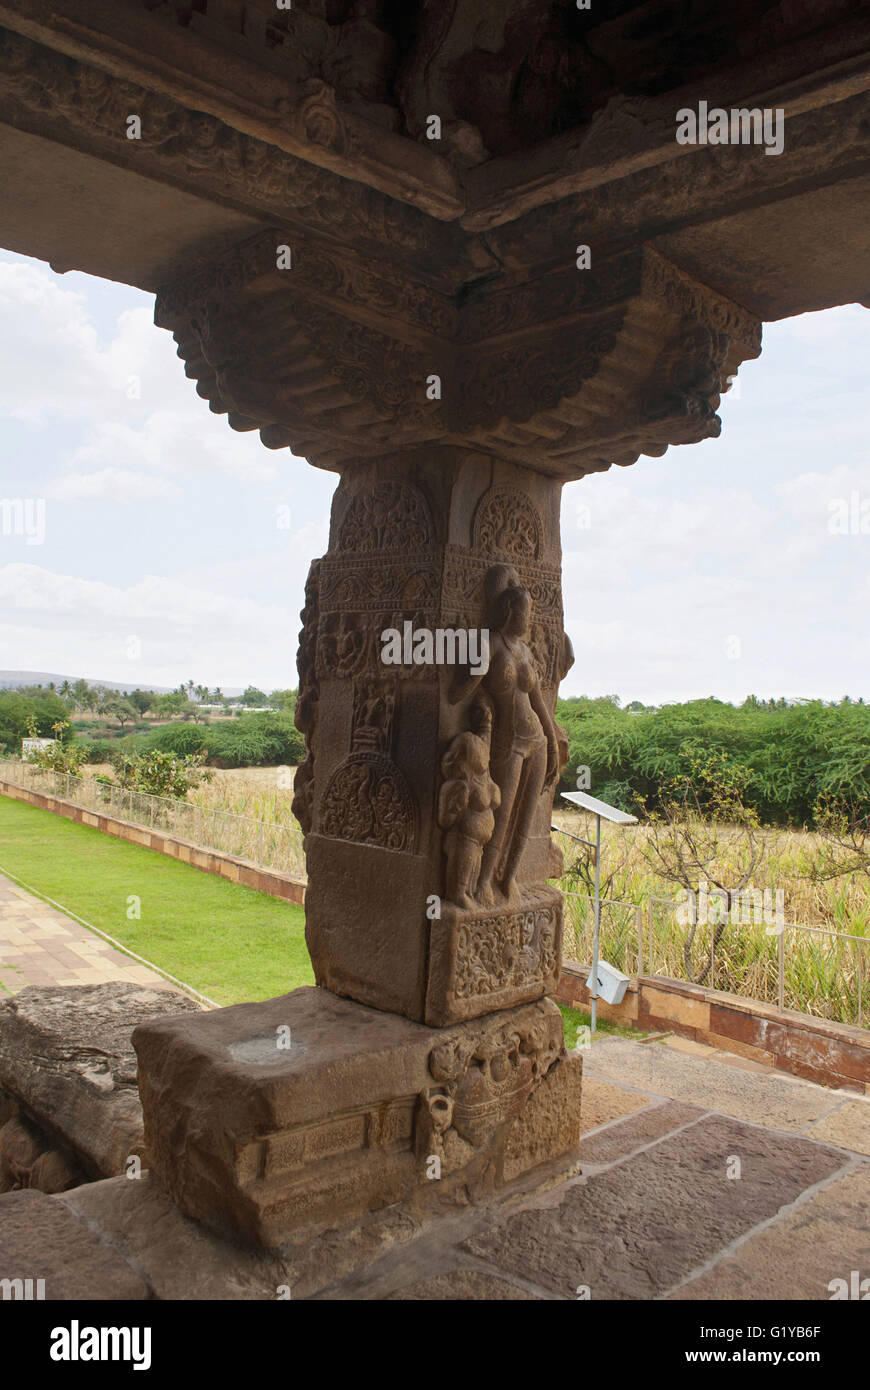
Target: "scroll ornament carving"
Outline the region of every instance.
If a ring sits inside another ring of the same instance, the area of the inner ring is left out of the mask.
[[[558,967],[559,921],[557,907],[549,905],[521,911],[471,918],[461,924],[458,931],[453,989],[457,999],[472,999],[514,987],[528,987],[537,983],[549,987]]]
[[[433,542],[432,525],[424,499],[416,489],[399,480],[386,480],[359,494],[352,499],[340,529],[338,547],[340,552],[381,553],[386,551],[415,552]]]
[[[326,836],[396,851],[413,852],[416,846],[416,814],[411,793],[400,770],[389,758],[377,753],[360,752],[350,754],[333,773],[322,798],[319,814],[319,831]]]

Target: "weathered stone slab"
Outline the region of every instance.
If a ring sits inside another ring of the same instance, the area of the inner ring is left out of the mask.
[[[735,1239],[774,1215],[808,1188],[837,1172],[845,1160],[840,1152],[797,1138],[790,1138],[719,1116],[702,1119],[675,1135],[579,1183],[568,1184],[559,1202],[512,1216],[490,1232],[468,1239],[462,1249],[489,1262],[495,1274],[513,1274],[549,1289],[562,1298],[574,1298],[580,1286],[588,1288],[592,1299],[649,1299],[667,1291]],[[740,1159],[741,1177],[728,1179],[729,1159]]]
[[[860,1153],[870,1155],[870,1100],[855,1100],[846,1103],[832,1113],[825,1116],[814,1124],[808,1132],[818,1139]]]
[[[855,1297],[852,1271],[857,1271],[858,1283],[870,1277],[870,1166],[863,1165],[808,1198],[776,1224],[749,1238],[738,1250],[675,1291],[670,1297],[679,1300],[830,1300],[836,1292],[850,1300]],[[870,1288],[868,1284],[862,1292],[865,1299]]]
[[[637,1087],[649,1093],[679,1100],[759,1124],[784,1130],[797,1131],[835,1109],[842,1101],[842,1096],[819,1088],[804,1087],[773,1075],[749,1073],[710,1059],[690,1056],[655,1043],[639,1043],[629,1039],[609,1038],[594,1046],[587,1055],[585,1076]]]
[[[142,1272],[155,1296],[162,1300],[276,1300],[279,1287],[288,1282],[288,1272],[281,1264],[253,1250],[243,1249],[184,1216],[153,1176],[146,1172],[139,1180],[118,1177],[79,1187],[59,1199],[79,1220]]]
[[[609,1125],[593,1134],[584,1136],[581,1141],[580,1154],[582,1162],[596,1165],[610,1163],[696,1119],[705,1113],[700,1108],[673,1102],[664,1102],[644,1109]]]
[[[147,1019],[200,1011],[199,1006],[182,994],[120,982],[72,987],[29,987],[0,1004],[0,1084],[45,1134],[72,1151],[90,1178],[121,1173],[129,1155],[144,1155],[142,1118],[136,1081],[136,1060],[131,1041],[132,1029]]]
[[[649,1105],[651,1100],[648,1096],[625,1090],[618,1086],[587,1075],[588,1063],[584,1070],[583,1097],[581,1132],[585,1134],[590,1130],[608,1122],[632,1113]],[[582,1055],[588,1059],[590,1052],[587,1048]]]
[[[216,1228],[268,1245],[283,1244],[297,1228],[323,1229],[418,1193],[434,1202],[485,1194],[526,1170],[574,1148],[578,1139],[580,1058],[565,1054],[560,1011],[549,999],[438,1030],[347,1001],[318,988],[305,988],[269,1001],[148,1023],[135,1030],[147,1146],[155,1172],[184,1212]],[[525,1105],[533,1106],[529,1120],[522,1117]]]
[[[471,1300],[494,1301],[540,1301],[538,1296],[495,1276],[472,1269],[458,1268],[409,1285],[388,1295],[386,1301],[467,1301]]]
[[[43,1280],[45,1301],[90,1300],[138,1300],[151,1298],[151,1291],[133,1268],[57,1198],[33,1191],[20,1191],[0,1196],[0,1280]],[[1,1298],[23,1297],[14,1285],[2,1292]]]

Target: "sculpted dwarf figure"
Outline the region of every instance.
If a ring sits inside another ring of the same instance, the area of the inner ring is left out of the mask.
[[[500,896],[506,900],[517,897],[516,873],[541,793],[558,779],[560,763],[559,735],[545,699],[528,641],[530,634],[531,597],[512,565],[496,564],[486,572],[484,588],[490,631],[490,658],[487,673],[476,675],[466,671],[457,672],[449,697],[454,704],[481,688],[493,706],[494,717],[489,771],[501,791],[493,831],[483,851],[476,898],[482,905],[494,905]]]
[[[483,848],[491,838],[495,823],[494,808],[498,808],[501,798],[500,790],[489,772],[493,710],[478,701],[472,708],[473,731],[456,735],[443,757],[441,766],[445,780],[440,790],[438,813],[439,824],[446,832],[444,844],[447,857],[447,899],[460,907],[473,907],[482,860]]]

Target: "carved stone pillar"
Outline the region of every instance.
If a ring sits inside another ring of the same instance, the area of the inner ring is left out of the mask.
[[[560,481],[463,448],[422,448],[356,463],[345,470],[334,500],[329,551],[312,566],[300,645],[300,721],[311,746],[294,805],[305,831],[309,884],[306,901],[307,939],[319,984],[364,1003],[441,1026],[539,998],[556,988],[562,929],[560,895],[546,884],[552,872],[550,813],[560,755],[553,717],[557,687],[569,661],[562,621],[559,527]],[[474,677],[465,648],[468,634],[489,651]],[[400,663],[395,663],[386,632],[401,638]],[[511,621],[509,609],[512,602],[529,610]]]
[[[308,758],[297,774],[293,807],[304,829],[308,869],[307,938],[319,988],[136,1031],[147,1141],[157,1173],[188,1214],[262,1242],[280,1242],[298,1228],[334,1224],[386,1203],[466,1200],[549,1160],[570,1164],[579,1131],[581,1058],[565,1054],[560,1013],[552,1000],[560,966],[562,910],[549,828],[555,783],[568,751],[553,718],[557,689],[573,658],[562,625],[558,499],[563,481],[718,433],[718,396],[742,359],[760,351],[758,322],[641,246],[613,255],[585,277],[570,256],[542,271],[516,262],[498,269],[484,243],[435,227],[438,254],[420,248],[419,228],[395,207],[376,238],[373,204],[359,250],[356,207],[326,235],[268,229],[157,295],[157,322],[172,329],[197,390],[238,429],[259,428],[264,442],[339,472],[328,552],[311,566],[300,641],[297,722],[307,737]],[[489,646],[462,651],[455,643],[486,631]],[[283,1055],[273,1039],[282,1028],[293,1040]]]

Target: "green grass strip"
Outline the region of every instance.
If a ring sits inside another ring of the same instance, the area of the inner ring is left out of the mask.
[[[315,981],[304,939],[304,912],[300,907],[209,874],[155,852],[61,817],[54,813],[0,796],[0,865],[35,890],[219,1004],[270,998]],[[141,917],[128,917],[128,911],[135,911],[137,898]]]

